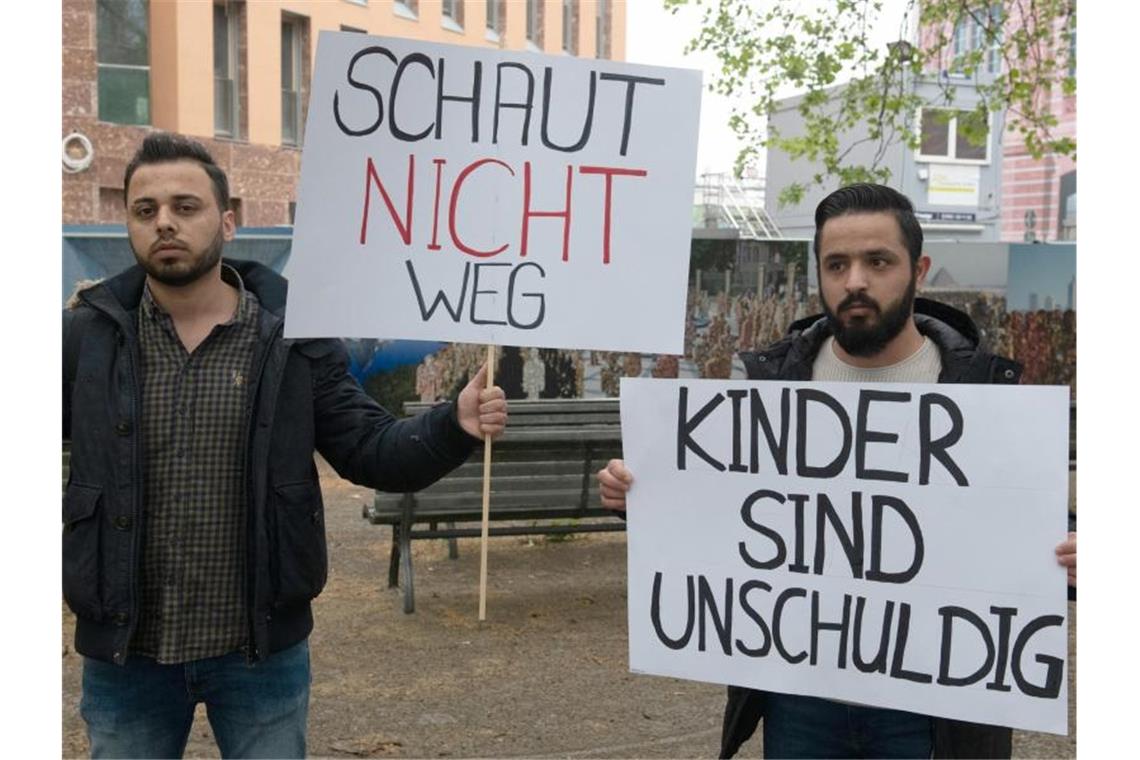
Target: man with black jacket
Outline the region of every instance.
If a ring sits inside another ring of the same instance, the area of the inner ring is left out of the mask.
[[[347,372],[346,354],[337,340],[285,340],[282,336],[286,281],[263,265],[222,259],[222,249],[236,229],[225,175],[202,145],[179,135],[149,134],[125,171],[128,238],[138,265],[82,292],[64,316],[63,436],[72,440],[70,474],[63,505],[63,580],[65,600],[77,616],[75,649],[84,656],[82,708],[94,757],[179,757],[183,752],[197,702],[204,703],[223,757],[303,757],[310,676],[307,639],[313,624],[310,603],[326,582],[327,560],[321,492],[313,456],[316,450],[343,476],[360,485],[394,491],[422,489],[464,461],[480,438],[500,434],[507,419],[502,389],[486,388],[485,367],[464,387],[455,403],[442,404],[415,419],[397,420],[368,396]]]
[[[946,305],[914,297],[929,268],[930,258],[922,254],[923,233],[907,197],[882,185],[858,184],[839,189],[825,198],[816,209],[814,247],[824,314],[793,322],[786,337],[766,350],[741,354],[749,378],[762,380],[875,382],[1018,383],[1021,367],[982,349],[977,328],[966,315]],[[764,750],[768,757],[1010,757],[1011,729],[821,699],[729,686],[722,735],[721,757],[732,757],[764,717]],[[603,506],[623,511],[632,476],[621,460],[614,460],[598,473]],[[1076,535],[1072,532],[1057,549],[1058,562],[1069,569],[1070,584],[1075,584]]]

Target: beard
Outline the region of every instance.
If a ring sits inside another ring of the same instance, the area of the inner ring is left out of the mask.
[[[885,309],[867,295],[858,293],[849,296],[839,303],[834,312],[823,298],[823,308],[834,337],[844,351],[853,356],[870,357],[882,351],[904,328],[911,315],[916,292],[917,277],[913,276],[903,296]],[[854,304],[869,307],[877,314],[877,318],[853,320],[844,323],[837,315]]]
[[[221,258],[224,241],[222,230],[220,226],[213,240],[207,248],[199,254],[191,256],[188,261],[178,261],[170,263],[157,262],[147,255],[142,255],[131,245],[135,258],[149,276],[158,282],[171,287],[181,287],[190,285],[215,268]]]

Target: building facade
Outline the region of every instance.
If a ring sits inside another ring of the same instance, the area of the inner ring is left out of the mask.
[[[121,224],[123,220],[122,178],[126,164],[146,132],[160,130],[187,134],[202,141],[229,176],[238,226],[269,227],[293,223],[305,118],[318,34],[327,29],[457,44],[624,60],[626,0],[249,0],[63,0],[63,218],[65,225]]]
[[[959,83],[955,108],[923,107],[915,117],[915,127],[921,139],[914,150],[899,140],[883,149],[876,141],[861,141],[865,135],[854,130],[839,136],[840,145],[849,146],[846,163],[869,165],[874,161],[891,171],[890,184],[911,199],[926,237],[932,240],[957,240],[973,242],[991,242],[1000,240],[1003,120],[1000,114],[991,114],[985,141],[976,144],[957,134],[957,111],[973,109],[978,96],[970,82]],[[823,171],[822,164],[792,159],[785,153],[769,148],[766,159],[767,210],[785,237],[811,237],[814,233],[814,211],[819,202],[839,185],[838,177],[825,187],[810,183],[812,176]],[[803,122],[799,112],[800,96],[782,100],[768,122],[787,138],[803,134]],[[906,86],[928,102],[936,102],[939,89],[937,74],[908,81]],[[796,181],[809,185],[800,203],[781,207],[777,200],[780,189]]]
[[[973,110],[980,97],[977,86],[991,84],[1010,64],[1002,55],[1001,38],[986,34],[985,27],[1002,29],[1002,36],[1019,25],[1034,23],[1021,15],[1020,3],[982,2],[950,27],[918,29],[916,44],[926,50],[940,48],[940,58],[932,60],[927,72],[906,85],[927,103],[914,118],[919,147],[914,150],[898,142],[881,152],[877,143],[858,144],[862,133],[840,135],[840,144],[853,146],[845,159],[848,164],[870,165],[873,160],[891,170],[890,183],[911,199],[929,239],[975,242],[1052,242],[1076,240],[1076,168],[1074,159],[1054,153],[1036,159],[1028,153],[1021,132],[1008,130],[1005,112],[990,113],[985,143],[974,144],[958,130],[958,114]],[[814,225],[811,215],[818,201],[838,184],[838,179],[826,188],[811,186],[800,204],[782,209],[776,201],[779,189],[792,182],[804,182],[823,168],[806,161],[791,161],[787,155],[772,149],[767,154],[768,211],[786,237],[810,235]],[[1052,136],[1076,138],[1076,95],[1067,95],[1059,82],[1042,96],[1057,122]],[[1075,32],[1066,39],[1065,30],[1072,17],[1056,20],[1049,53],[1069,68],[1058,73],[1075,76]],[[768,120],[786,137],[803,133],[797,97],[782,101]],[[956,70],[960,57],[981,50],[981,64],[969,74]],[[956,94],[952,105],[936,106],[947,84]]]
[[[1001,132],[1000,240],[1010,242],[1043,242],[1072,241],[1076,239],[1076,163],[1072,157],[1050,153],[1036,159],[1027,151],[1022,134],[1016,130]],[[1036,23],[1030,7],[1008,1],[980,3],[951,27],[920,30],[919,44],[929,48],[940,34],[947,35],[952,42],[942,50],[942,59],[934,62],[942,76],[955,77],[953,59],[978,50],[983,50],[983,66],[973,77],[993,77],[1001,74],[1011,64],[1000,55],[1001,40],[1015,28],[1024,28]],[[1053,41],[1030,49],[1026,56],[1055,58],[1060,66],[1059,76],[1076,76],[1076,36],[1075,15],[1054,19],[1049,37]],[[1057,138],[1076,138],[1076,94],[1066,94],[1059,83],[1042,94],[1042,104],[1058,121],[1051,134]],[[1000,29],[999,36],[987,35],[986,27]]]

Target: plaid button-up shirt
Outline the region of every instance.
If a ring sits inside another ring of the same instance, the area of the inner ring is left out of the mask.
[[[177,334],[171,317],[157,304],[146,287],[138,314],[142,373],[142,437],[144,449],[144,523],[141,583],[141,614],[132,649],[164,663],[178,663],[230,653],[245,645],[248,635],[246,584],[246,507],[244,501],[245,426],[249,376],[258,330],[259,301],[244,287],[237,272],[223,264],[222,279],[239,289],[239,304],[232,319],[215,327],[193,353],[188,353]]]

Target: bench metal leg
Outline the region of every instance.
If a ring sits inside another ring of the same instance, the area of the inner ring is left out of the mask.
[[[458,558],[458,549],[457,540],[454,536],[447,539],[448,543],[448,558],[454,560]],[[430,529],[434,531],[438,529],[438,521],[432,521],[429,523]],[[449,530],[454,530],[455,524],[452,520],[446,523]]]
[[[413,494],[405,493],[402,500],[402,515],[399,538],[399,552],[404,578],[403,611],[407,614],[414,612],[414,584],[410,538],[414,508],[414,498]]]
[[[399,580],[399,564],[401,555],[400,540],[401,525],[392,525],[392,541],[390,551],[390,557],[388,579],[388,589],[393,588],[398,586]]]
[[[410,540],[404,532],[401,537],[401,562],[403,569],[404,577],[403,592],[403,613],[410,614],[414,612],[414,588],[413,573]]]

